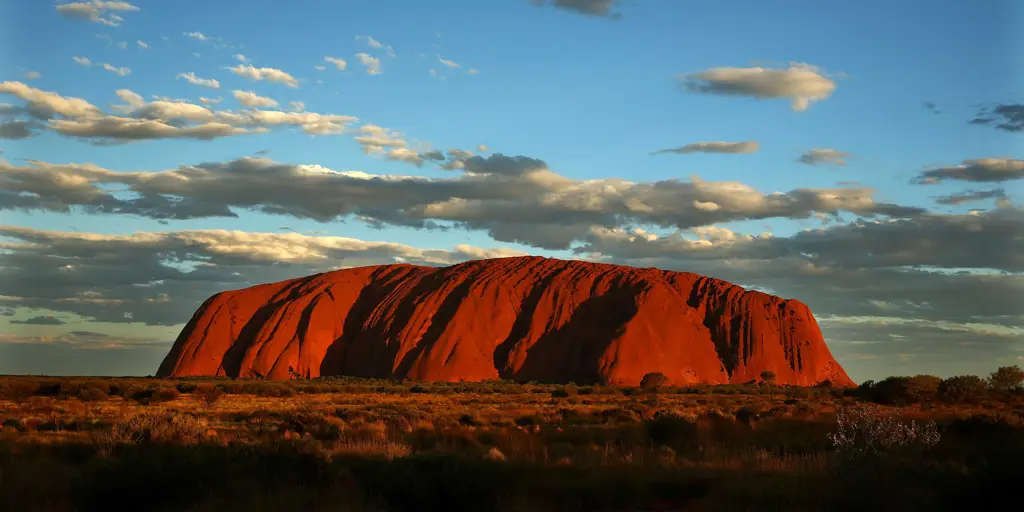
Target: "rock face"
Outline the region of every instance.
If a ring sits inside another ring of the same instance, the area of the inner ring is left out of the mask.
[[[473,261],[443,268],[395,265],[354,268],[216,294],[195,313],[160,366],[157,376],[193,376],[210,375],[280,379],[337,375],[439,381],[502,379],[636,385],[647,372],[663,372],[673,384],[706,383],[740,383],[757,380],[764,369],[773,371],[779,384],[813,385],[826,380],[837,386],[854,385],[825,345],[817,323],[806,305],[696,274],[536,257],[518,257]]]

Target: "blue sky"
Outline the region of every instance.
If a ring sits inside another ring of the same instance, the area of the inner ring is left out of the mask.
[[[446,232],[390,225],[381,230],[349,217],[322,222],[285,213],[253,213],[231,205],[238,218],[201,216],[171,220],[119,213],[97,213],[49,188],[55,199],[30,208],[13,200],[0,204],[0,225],[51,232],[50,240],[78,232],[105,235],[218,229],[279,235],[293,231],[309,237],[335,236],[451,251],[459,244],[563,257],[585,256],[601,244],[600,259],[706,273],[802,299],[817,312],[833,351],[856,380],[896,373],[984,373],[1001,364],[1020,364],[1024,306],[987,317],[984,308],[958,319],[934,303],[924,315],[918,300],[866,285],[854,293],[840,283],[777,277],[801,253],[800,230],[820,227],[834,244],[849,222],[898,222],[906,248],[895,248],[871,228],[864,232],[863,254],[886,254],[895,263],[866,265],[845,245],[840,258],[811,255],[831,272],[863,272],[858,282],[892,282],[886,271],[913,268],[914,298],[972,288],[1005,306],[1022,289],[1020,257],[991,258],[991,250],[1021,248],[1020,211],[1021,131],[969,122],[999,105],[1013,107],[1021,102],[1023,40],[1015,28],[1024,17],[1024,7],[1013,1],[957,2],[679,2],[644,0],[616,3],[605,13],[603,0],[536,4],[528,0],[421,2],[213,2],[140,0],[123,3],[5,2],[0,15],[18,21],[0,58],[0,80],[88,102],[108,115],[162,120],[140,110],[120,112],[118,90],[131,90],[149,103],[158,95],[202,107],[200,98],[223,99],[209,110],[244,112],[233,91],[253,92],[280,105],[262,109],[289,112],[289,102],[303,102],[300,111],[357,117],[340,133],[311,135],[304,125],[262,125],[267,133],[244,133],[208,140],[162,137],[126,140],[58,129],[62,113],[46,119],[11,110],[2,122],[31,122],[32,136],[0,139],[0,162],[23,168],[32,159],[49,165],[89,163],[119,173],[153,172],[259,156],[284,165],[318,165],[336,170],[453,180],[461,171],[396,159],[355,140],[366,124],[390,130],[413,155],[456,148],[487,155],[521,155],[542,160],[550,172],[572,180],[615,179],[639,184],[696,177],[707,182],[735,182],[763,193],[844,188],[871,189],[870,202],[921,210],[893,218],[847,211],[829,223],[798,213],[745,220],[743,201],[736,200],[737,214],[707,224],[745,236],[769,232],[791,252],[789,260],[754,257],[737,243],[719,247],[721,259],[664,249],[640,258],[574,234],[570,246],[590,249],[555,250],[537,241],[487,235],[500,219]],[[73,302],[0,285],[0,296],[14,297],[0,321],[8,341],[0,344],[0,372],[109,373],[110,360],[124,361],[124,373],[149,374],[200,298],[166,294],[181,320],[116,321]],[[725,68],[746,77],[753,68],[776,70],[779,83],[742,82],[742,94],[703,93],[684,88],[685,75],[721,92],[714,70]],[[787,95],[798,67],[832,86],[824,97],[797,111]],[[709,141],[757,141],[758,150],[748,153],[651,153]],[[926,276],[937,268],[967,268],[968,274],[1006,273],[998,283],[968,284]],[[286,72],[297,85],[248,78],[227,68],[243,65]],[[668,235],[703,225],[633,221],[617,227]],[[844,165],[799,163],[800,155],[826,149],[848,154]],[[990,191],[988,200],[939,205],[935,198],[968,191]],[[960,167],[967,173],[932,184],[913,184],[924,172]],[[0,99],[15,108],[41,102],[10,87]],[[74,297],[92,291],[84,277],[59,281]],[[292,258],[296,275],[328,264]],[[128,201],[130,184],[96,186]],[[249,268],[245,278],[258,283],[280,275]],[[359,54],[379,59],[380,74],[369,74]],[[0,181],[0,191],[29,192],[23,182]],[[188,82],[181,73],[219,82],[217,89]],[[60,325],[9,323],[53,316]],[[111,355],[106,359],[76,357],[86,348]],[[29,243],[23,230],[3,238],[12,244]],[[871,314],[871,304],[904,304]],[[343,72],[324,57],[344,59]],[[6,251],[8,259],[20,256],[20,245]],[[536,225],[539,233],[557,222]]]

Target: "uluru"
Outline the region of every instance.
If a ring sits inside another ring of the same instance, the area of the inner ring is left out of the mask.
[[[537,257],[515,257],[471,261],[443,268],[399,264],[352,268],[216,294],[204,302],[184,328],[157,371],[159,377],[208,376],[279,379],[345,376],[438,381],[510,380],[637,385],[646,373],[661,372],[675,385],[743,383],[758,379],[768,369],[778,384],[850,386],[854,384],[831,354],[807,305],[693,273]]]

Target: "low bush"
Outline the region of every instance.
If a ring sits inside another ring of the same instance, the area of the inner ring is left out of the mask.
[[[103,390],[93,387],[78,390],[77,397],[84,402],[94,402],[103,401],[108,399],[108,395]]]
[[[163,387],[165,388],[160,388],[154,391],[152,395],[151,401],[158,403],[168,402],[176,400],[181,397],[179,391],[173,387]]]

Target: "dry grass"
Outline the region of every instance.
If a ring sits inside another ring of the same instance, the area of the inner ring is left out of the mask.
[[[184,497],[151,491],[150,501],[168,500],[169,509],[207,510],[239,499],[258,511],[275,502],[307,510],[427,510],[447,503],[445,510],[645,510],[698,501],[705,510],[806,510],[946,506],[976,492],[992,497],[1018,483],[1000,481],[1001,468],[1012,468],[1024,453],[1024,402],[1018,394],[963,405],[937,401],[898,406],[877,405],[864,415],[844,413],[863,405],[857,394],[827,389],[737,387],[660,390],[656,393],[604,387],[573,387],[571,393],[552,393],[563,386],[501,383],[422,385],[352,380],[282,384],[211,380],[207,382],[188,381],[1,378],[0,423],[0,510],[82,510],[122,491],[108,479],[125,478],[140,485],[183,488]],[[871,446],[853,465],[829,437],[839,432],[848,437],[839,447]],[[921,444],[902,439],[926,420],[936,424]],[[872,484],[902,498],[886,501],[864,490]],[[845,430],[837,430],[837,411],[847,420]],[[568,499],[572,492],[590,497]]]

